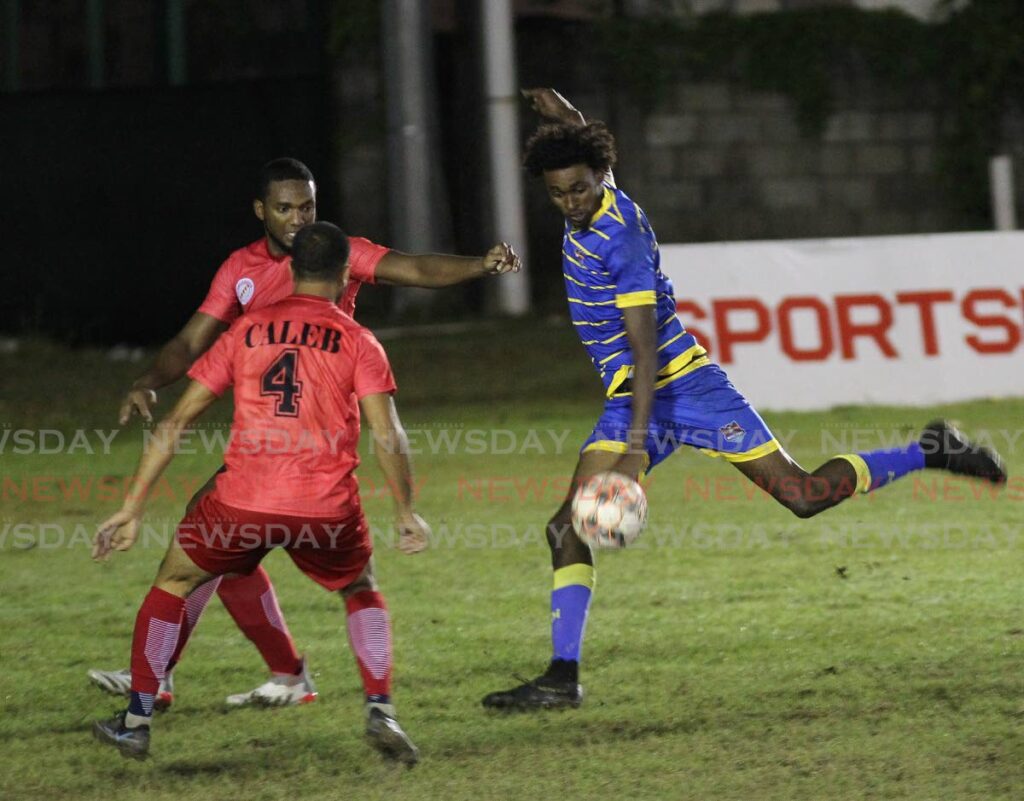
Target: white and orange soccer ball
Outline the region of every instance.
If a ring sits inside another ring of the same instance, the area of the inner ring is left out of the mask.
[[[602,548],[622,548],[634,542],[646,526],[648,510],[646,496],[640,484],[625,475],[613,472],[601,472],[590,477],[578,487],[572,502],[572,519],[574,527],[579,536],[593,547]]]

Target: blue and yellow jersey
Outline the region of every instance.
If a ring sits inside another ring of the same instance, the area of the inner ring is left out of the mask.
[[[608,398],[630,396],[634,359],[627,337],[622,309],[642,305],[656,306],[658,371],[655,388],[660,389],[709,362],[706,352],[677,319],[672,284],[660,270],[660,256],[655,235],[642,209],[619,189],[605,185],[603,202],[586,229],[574,229],[567,220],[563,242],[563,269],[571,319],[604,384]]]

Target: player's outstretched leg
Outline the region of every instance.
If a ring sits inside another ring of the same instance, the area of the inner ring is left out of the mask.
[[[910,473],[925,469],[943,469],[955,474],[979,478],[997,485],[1005,483],[1008,477],[1002,460],[992,449],[974,444],[953,426],[943,421],[936,421],[925,427],[919,440],[904,447],[836,456],[811,473],[805,471],[781,448],[758,459],[733,463],[741,472],[760,486],[798,517],[809,518],[836,505],[856,493],[867,493],[887,485]]]
[[[154,699],[153,709],[157,712],[164,712],[172,705],[174,698],[174,688],[173,671],[191,635],[210,599],[222,580],[218,577],[196,589],[185,601],[185,613],[180,630],[178,641]],[[88,677],[98,687],[108,693],[126,698],[130,696],[131,682],[131,671],[129,667],[121,670],[111,671],[95,669],[88,670]]]
[[[928,424],[924,429],[919,441],[919,445],[924,455],[926,467],[946,470],[954,474],[979,478],[997,485],[1006,484],[1007,474],[1004,461],[995,451],[987,447],[974,444],[961,432],[947,421],[939,420]]]
[[[225,701],[230,708],[252,705],[267,706],[285,706],[306,704],[317,700],[318,694],[309,675],[304,658],[299,656],[279,605],[274,588],[266,571],[261,566],[248,575],[225,577],[218,590],[218,595],[238,626],[259,651],[272,675],[269,681],[250,691],[229,696]]]
[[[395,709],[391,699],[392,641],[390,617],[384,597],[378,590],[373,576],[372,563],[368,563],[360,577],[342,590],[347,612],[347,628],[349,643],[358,665],[364,689],[366,718],[365,734],[369,743],[386,758],[393,759],[410,767],[418,762],[419,754],[418,749],[398,722]]]
[[[481,700],[485,708],[506,711],[523,711],[576,708],[582,703],[583,689],[579,682],[579,660],[596,576],[591,549],[574,532],[571,520],[571,502],[573,490],[547,525],[547,540],[552,553],[553,585],[551,596],[551,618],[552,658],[545,672],[537,677],[506,690],[490,693]],[[619,453],[600,450],[583,451],[574,473],[572,488],[588,476],[610,469],[619,459]]]

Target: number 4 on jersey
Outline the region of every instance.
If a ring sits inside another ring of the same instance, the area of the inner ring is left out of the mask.
[[[298,415],[299,407],[297,400],[302,396],[302,382],[297,380],[299,353],[297,349],[287,349],[268,367],[261,377],[261,396],[275,395],[279,397],[274,411],[276,416],[283,416],[294,417]]]

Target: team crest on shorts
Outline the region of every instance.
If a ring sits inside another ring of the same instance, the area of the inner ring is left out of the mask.
[[[742,439],[746,432],[736,421],[732,421],[719,429],[724,439],[728,442],[736,442]]]
[[[244,306],[248,304],[252,298],[255,288],[254,283],[251,279],[246,277],[238,280],[235,286],[236,295],[240,303]]]

